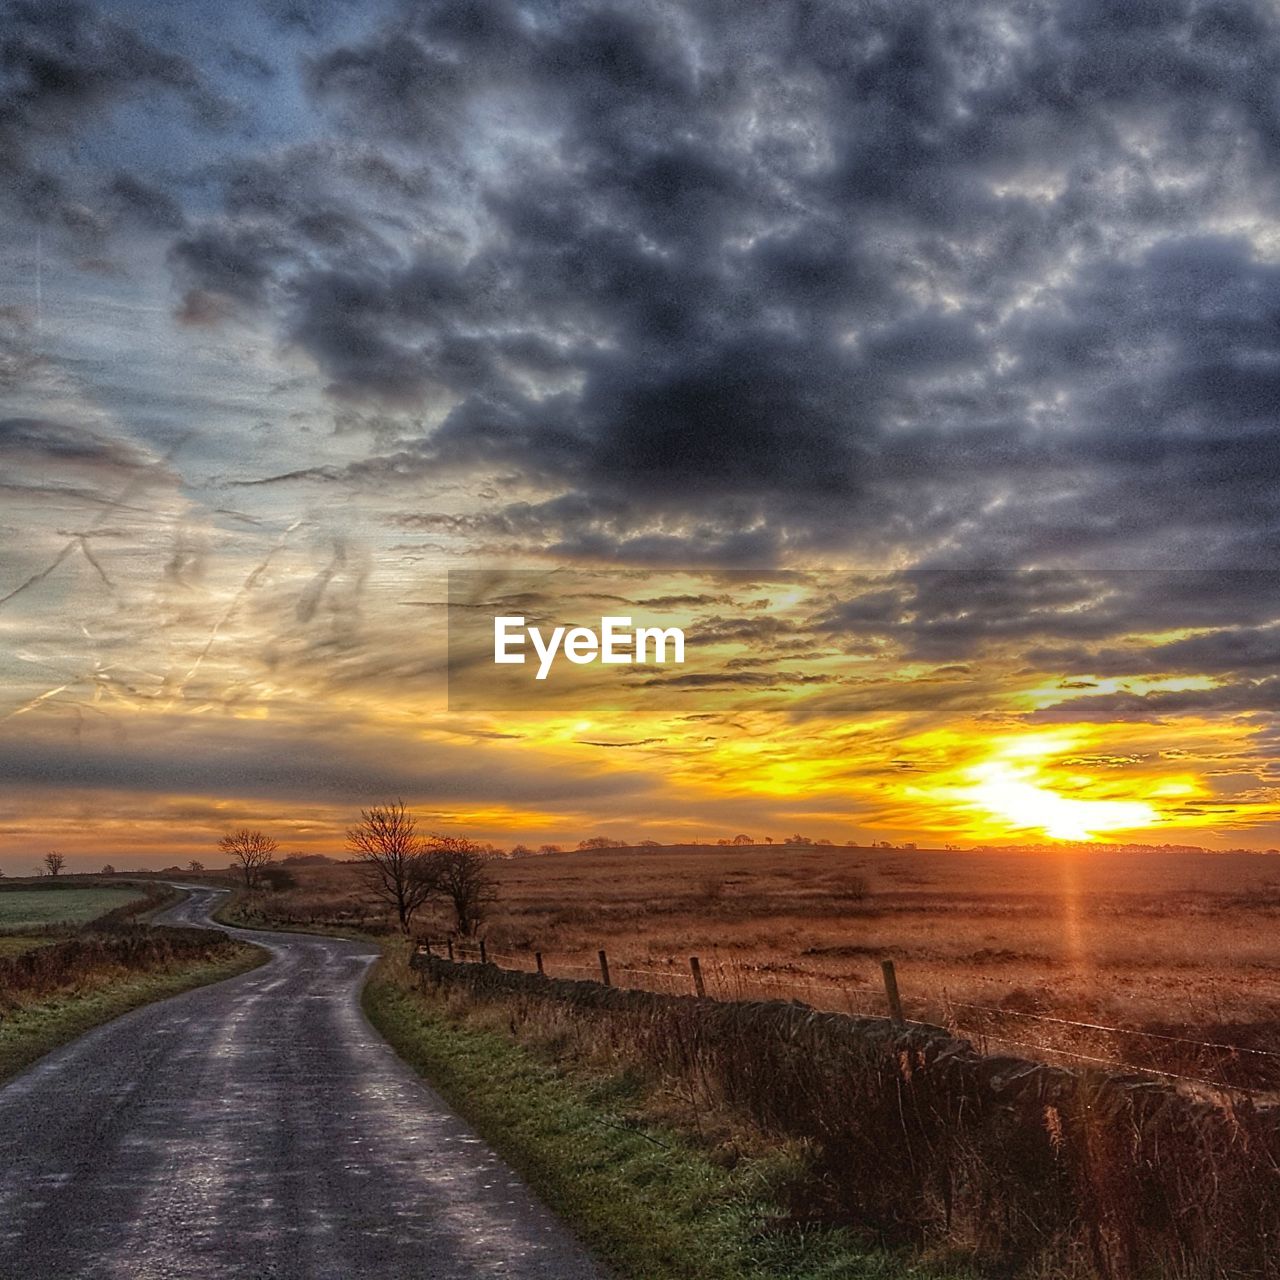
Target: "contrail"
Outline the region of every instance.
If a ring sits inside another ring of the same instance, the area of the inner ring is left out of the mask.
[[[231,618],[242,600],[254,587],[273,559],[285,546],[289,537],[305,521],[300,517],[285,529],[277,542],[267,553],[261,562],[251,571],[214,626],[204,646],[190,669],[179,685],[176,696],[181,695],[187,685],[194,677],[213,646],[222,628]]]
[[[0,598],[0,608],[28,588],[39,583],[63,562],[72,551],[80,548],[94,568],[110,586],[110,582],[100,565],[89,552],[86,540],[98,526],[102,524],[114,508],[122,507],[155,467],[148,467],[145,471],[128,482],[114,499],[100,499],[111,504],[101,511],[85,532],[77,534],[66,544],[49,565]],[[162,457],[156,466],[168,463],[194,432],[185,432]],[[147,514],[151,514],[147,508],[131,508]]]
[[[42,581],[54,571],[80,543],[81,539],[77,538],[67,543],[57,555],[53,561],[42,570],[34,574],[18,586],[0,598],[1,607],[24,591]]]

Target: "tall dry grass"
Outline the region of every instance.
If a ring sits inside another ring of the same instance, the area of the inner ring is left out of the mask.
[[[848,1018],[782,1002],[732,1003],[667,996],[423,958],[424,980],[470,1004],[498,1007],[512,1032],[535,1036],[565,1054],[607,1054],[658,1075],[692,1101],[708,1108],[726,1108],[763,1135],[806,1145],[812,1174],[795,1192],[794,1216],[861,1226],[883,1240],[962,1248],[993,1275],[1099,1276],[1111,1280],[1166,1277],[1170,1280],[1274,1280],[1280,1269],[1280,1113],[1239,1098],[1190,1096],[1166,1084],[1094,1071],[1077,1072],[1010,1058],[987,1058],[938,1027],[896,1028],[886,1020]]]

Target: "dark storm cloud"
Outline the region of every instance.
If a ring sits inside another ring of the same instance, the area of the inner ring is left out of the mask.
[[[666,564],[774,564],[793,558],[938,565],[1267,564],[1279,550],[1280,271],[1268,248],[1280,210],[1280,16],[1263,0],[944,6],[919,2],[779,5],[441,0],[368,9],[271,0],[275,46],[163,48],[159,36],[82,5],[11,3],[0,49],[0,157],[19,199],[95,236],[121,218],[166,237],[183,322],[212,326],[232,316],[266,317],[283,344],[311,359],[343,411],[380,420],[369,455],[353,463],[302,462],[281,480],[410,490],[451,472],[489,480],[499,494],[466,531],[489,550]],[[262,109],[182,193],[143,169],[116,165],[94,178],[95,206],[77,196],[82,175],[39,158],[43,141],[79,138],[128,101],[214,123],[258,99],[219,88],[261,85]],[[292,135],[278,133],[275,108],[298,113]]]
[[[1280,405],[1280,274],[1244,239],[1205,230],[1208,219],[1274,214],[1280,117],[1270,88],[1280,67],[1276,15],[1264,4],[942,8],[920,4],[770,7],[571,4],[552,10],[469,2],[407,7],[362,38],[315,51],[303,68],[313,101],[361,145],[416,158],[422,237],[362,259],[351,246],[387,244],[374,207],[343,197],[333,169],[256,158],[253,183],[227,183],[227,213],[176,246],[173,259],[193,298],[273,307],[288,338],[318,362],[337,397],[394,407],[442,406],[442,424],[348,469],[296,473],[308,479],[372,483],[464,469],[522,478],[550,492],[484,515],[489,533],[565,557],[769,564],[791,553],[904,550],[939,564],[1175,556],[1182,562],[1257,563],[1274,553],[1280,454],[1269,420]],[[317,228],[300,227],[297,194],[305,191]]]
[[[13,0],[0,6],[0,174],[6,194],[24,213],[79,235],[104,229],[84,202],[94,195],[81,187],[79,166],[62,163],[59,146],[101,126],[114,108],[132,100],[146,100],[156,111],[166,108],[166,94],[179,102],[193,123],[203,127],[222,127],[232,116],[230,105],[210,84],[205,74],[186,57],[161,46],[136,29],[88,5],[69,0]],[[172,226],[175,213],[163,197],[141,197],[141,184],[126,175],[111,194],[133,208],[163,212],[160,226]]]

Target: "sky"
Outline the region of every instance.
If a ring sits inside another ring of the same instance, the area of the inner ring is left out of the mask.
[[[336,851],[360,807],[402,795],[431,827],[493,840],[712,839],[735,833],[971,844],[1089,839],[1277,846],[1280,483],[1280,15],[1271,3],[741,3],[224,0],[84,4],[0,2],[0,868],[17,873],[56,846],[79,868],[200,856],[228,826],[263,826],[287,847]],[[531,570],[597,575],[586,589],[547,588],[538,608],[649,600],[690,628],[689,669],[619,672],[560,691],[448,704],[448,570],[485,570],[499,596]]]

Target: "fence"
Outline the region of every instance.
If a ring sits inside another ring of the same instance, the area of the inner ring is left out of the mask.
[[[1230,1092],[1201,1097],[1174,1081],[983,1054],[944,1028],[902,1019],[823,1013],[795,1002],[718,1000],[612,985],[619,972],[601,955],[593,980],[552,977],[543,971],[499,968],[486,948],[485,963],[468,963],[455,947],[453,961],[421,950],[412,960],[423,982],[458,991],[472,1002],[503,1002],[513,1025],[545,1019],[676,1080],[689,1095],[731,1110],[765,1133],[802,1142],[813,1156],[806,1211],[871,1228],[888,1240],[963,1242],[1006,1274],[1036,1266],[1107,1277],[1280,1277],[1280,1258],[1268,1244],[1280,1231],[1280,1110]],[[690,966],[688,984],[696,988],[698,966]]]
[[[425,941],[428,954],[434,949],[459,962],[501,963],[513,970],[586,979],[665,994],[691,994],[729,1000],[798,999],[811,1004],[836,1003],[835,1011],[863,1017],[888,1017],[905,1024],[943,1026],[978,1043],[984,1050],[1003,1049],[1037,1060],[1104,1068],[1176,1082],[1204,1091],[1280,1100],[1280,1050],[1069,1018],[941,997],[935,1017],[907,1018],[893,960],[881,961],[882,998],[867,989],[813,980],[783,979],[696,957],[663,967],[616,964],[601,950],[594,965],[544,957],[542,952],[513,953],[489,948],[486,942],[450,938]]]

